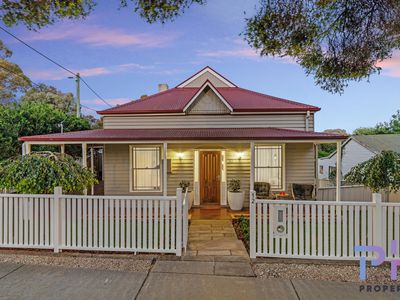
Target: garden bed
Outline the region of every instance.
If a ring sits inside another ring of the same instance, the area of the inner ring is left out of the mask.
[[[244,244],[247,251],[249,254],[250,248],[250,229],[249,224],[250,220],[243,216],[238,217],[240,218],[234,219],[233,218],[232,223],[235,230],[237,236],[243,243]]]

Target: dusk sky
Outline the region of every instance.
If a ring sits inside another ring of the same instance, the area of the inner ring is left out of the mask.
[[[241,87],[284,98],[318,106],[323,109],[316,114],[316,130],[320,131],[330,128],[342,128],[350,132],[358,127],[373,126],[378,122],[387,121],[396,110],[400,109],[400,54],[396,52],[392,59],[382,63],[383,70],[381,75],[372,76],[368,82],[352,83],[345,91],[344,95],[333,95],[314,85],[313,78],[306,76],[303,70],[289,59],[260,58],[253,50],[249,48],[239,35],[244,30],[244,10],[251,17],[258,1],[225,1],[211,1],[205,6],[194,5],[175,21],[164,25],[158,24],[147,24],[134,13],[132,8],[118,10],[118,1],[103,1],[86,20],[60,22],[36,32],[28,31],[23,26],[9,28],[10,31],[50,57],[76,72],[79,72],[100,95],[113,105],[124,103],[137,98],[144,94],[150,95],[157,92],[157,83],[167,83],[171,88],[204,67],[208,65]],[[42,82],[52,85],[65,92],[75,92],[75,82],[68,78],[69,74],[38,55],[1,31],[0,37],[14,52],[11,60],[20,65],[26,74],[36,83]],[[82,86],[81,97],[83,104],[97,110],[108,108],[99,100],[86,87]],[[83,108],[83,114],[94,113]]]

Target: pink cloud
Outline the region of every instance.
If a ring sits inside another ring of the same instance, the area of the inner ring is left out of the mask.
[[[391,58],[382,61],[377,64],[377,65],[383,69],[383,74],[388,76],[395,77],[400,77],[400,51],[396,51]]]
[[[121,73],[140,70],[150,70],[154,68],[151,66],[147,66],[134,63],[129,63],[125,64],[103,67],[97,67],[81,69],[71,69],[75,73],[79,72],[82,77],[90,77],[111,74]],[[44,70],[31,70],[26,72],[28,76],[36,80],[61,80],[66,78],[72,74],[60,69],[46,69]]]
[[[119,105],[132,101],[132,99],[126,98],[108,98],[110,99],[105,99],[106,102],[113,106]],[[99,105],[104,106],[105,104],[102,100],[98,99],[90,99],[88,100],[82,100],[82,102],[84,105],[91,106],[95,106]]]
[[[139,33],[127,32],[120,29],[103,27],[95,25],[71,24],[65,23],[56,27],[51,27],[44,29],[39,32],[33,32],[28,36],[24,38],[31,41],[46,41],[67,40],[71,40],[76,42],[93,46],[105,46],[120,47],[135,46],[145,48],[159,48],[168,46],[176,39],[176,35],[163,33],[158,34],[154,33]]]
[[[207,51],[203,51],[199,52],[200,56],[216,58],[227,57],[231,57],[252,58],[257,58],[260,56],[253,49],[247,48],[239,48],[241,49],[227,50],[221,50]]]

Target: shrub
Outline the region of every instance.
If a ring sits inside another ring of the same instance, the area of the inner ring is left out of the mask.
[[[228,183],[228,191],[231,192],[239,192],[240,190],[240,183],[241,183],[239,179],[231,179]]]
[[[366,161],[352,168],[348,174],[345,177],[346,182],[353,184],[361,184],[371,189],[375,194],[382,190],[393,192],[400,190],[400,154],[392,151],[382,151],[381,153]]]
[[[61,186],[64,192],[79,192],[91,185],[97,183],[95,175],[85,168],[84,168],[70,156],[58,154],[51,152],[33,152],[31,154],[8,159],[0,163],[0,189],[8,189],[13,190],[18,193],[41,194],[53,193],[55,187]]]
[[[190,186],[190,182],[185,180],[183,180],[179,183],[179,187],[182,188],[182,192],[185,193],[189,187]]]

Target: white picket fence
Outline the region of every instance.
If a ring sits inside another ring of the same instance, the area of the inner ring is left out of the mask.
[[[379,198],[374,202],[363,203],[359,202],[295,201],[255,199],[255,192],[251,192],[250,206],[250,257],[271,257],[317,259],[346,259],[355,260],[362,254],[368,257],[373,257],[376,253],[361,253],[355,252],[354,247],[359,245],[368,246],[381,246],[385,251],[387,260],[400,257],[400,247],[397,247],[396,253],[391,253],[390,245],[392,240],[400,241],[400,204],[388,203],[382,203]]]
[[[106,251],[146,252],[155,253],[174,253],[180,257],[182,248],[186,248],[187,236],[187,224],[182,219],[187,217],[187,200],[183,197],[181,189],[177,189],[176,196],[169,197],[143,196],[98,196],[62,195],[60,189],[56,188],[55,195],[38,195],[0,194],[0,247],[15,248],[21,248],[52,249],[56,252],[63,249],[73,250]]]

